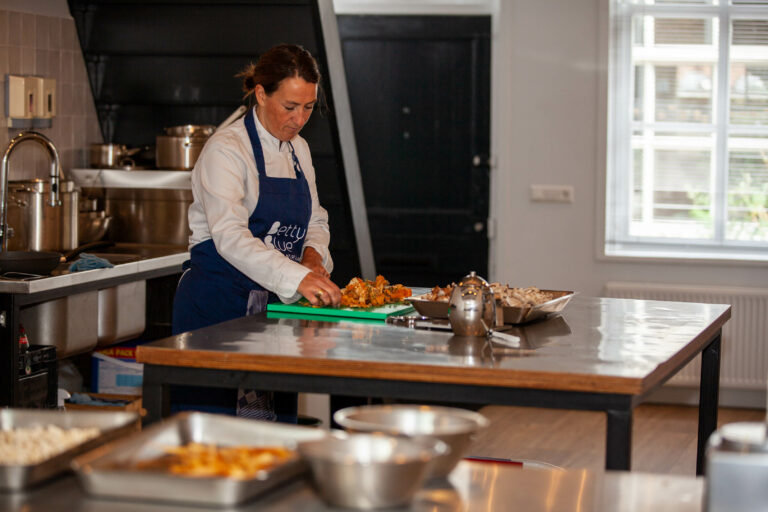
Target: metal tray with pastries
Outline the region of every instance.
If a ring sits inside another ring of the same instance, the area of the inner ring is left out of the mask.
[[[150,426],[138,434],[102,447],[74,460],[73,468],[85,491],[99,497],[184,503],[200,506],[232,506],[243,502],[305,472],[308,468],[295,451],[300,442],[321,439],[328,434],[321,429],[197,412],[184,412],[176,415],[161,423]],[[252,476],[237,477],[227,476],[195,476],[175,473],[158,468],[141,467],[147,462],[163,456],[169,448],[183,447],[189,443],[201,443],[219,446],[284,447],[294,451],[293,455],[277,464],[259,471]]]
[[[576,293],[572,291],[541,289],[540,292],[550,295],[552,299],[536,304],[526,304],[519,306],[501,306],[504,324],[523,324],[547,317],[562,312]],[[449,300],[431,300],[427,298],[428,294],[421,294],[407,299],[420,315],[435,318],[448,318],[449,308]],[[499,301],[496,306],[499,307]]]
[[[54,452],[40,460],[28,453],[30,463],[0,464],[0,491],[16,491],[25,489],[68,470],[73,458],[89,450],[125,435],[138,427],[139,415],[135,412],[70,411],[23,409],[1,409],[0,414],[0,430],[18,433],[38,429],[36,435],[45,435],[45,428],[57,427],[56,432],[72,429],[99,429],[97,434],[73,445],[62,451]],[[33,441],[38,447],[48,441],[55,443],[52,439],[47,440],[38,438]]]

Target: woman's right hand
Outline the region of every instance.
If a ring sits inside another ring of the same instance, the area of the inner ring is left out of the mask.
[[[319,306],[339,306],[341,299],[341,291],[332,281],[316,272],[309,272],[302,280],[298,286],[298,290],[312,305]]]

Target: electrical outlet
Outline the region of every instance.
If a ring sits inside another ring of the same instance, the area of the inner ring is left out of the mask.
[[[535,184],[530,186],[530,190],[531,200],[535,202],[547,202],[570,203],[574,203],[574,187],[570,185],[551,185]]]

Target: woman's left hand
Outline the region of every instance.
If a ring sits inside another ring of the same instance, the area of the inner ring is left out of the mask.
[[[305,247],[301,263],[302,265],[308,268],[312,271],[319,274],[324,277],[329,278],[330,275],[322,264],[322,258],[318,252],[312,247]]]

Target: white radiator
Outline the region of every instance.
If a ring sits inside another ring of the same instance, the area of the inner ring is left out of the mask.
[[[732,316],[723,328],[721,348],[720,389],[746,390],[751,389],[765,391],[768,371],[768,289],[722,287],[621,282],[607,282],[604,288],[604,296],[609,297],[722,304],[730,304],[732,308]],[[698,386],[700,374],[700,356],[697,357],[668,382],[680,386]]]

